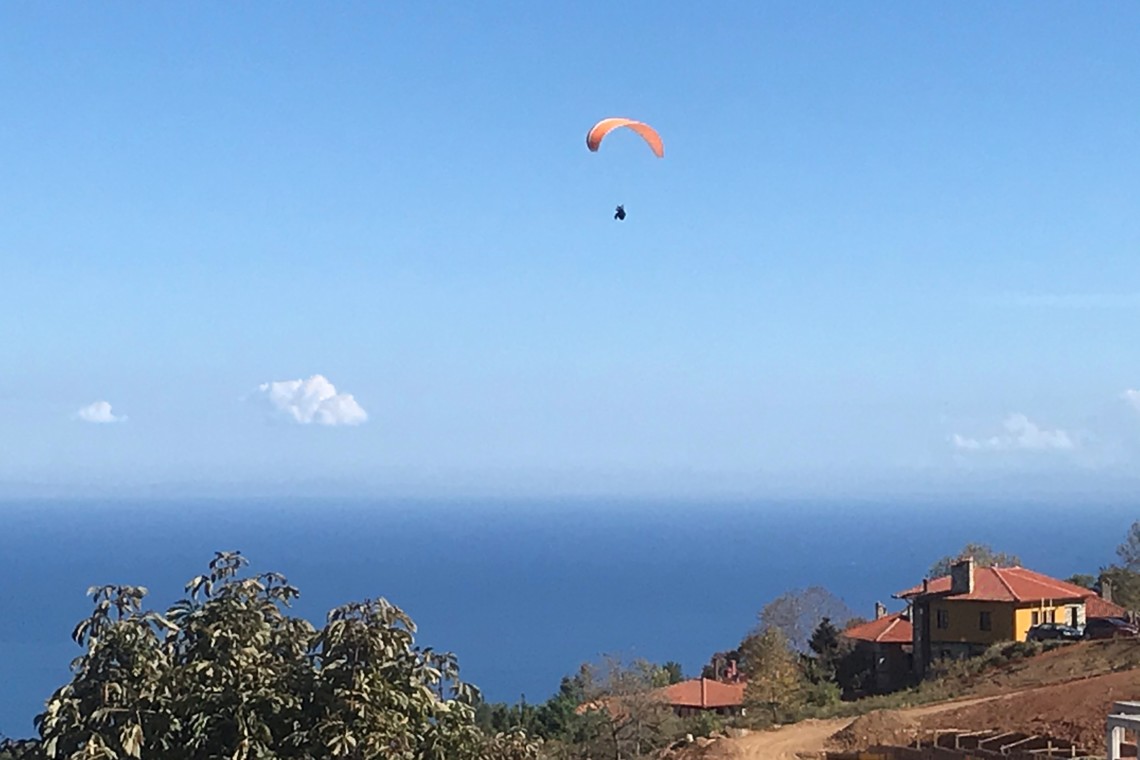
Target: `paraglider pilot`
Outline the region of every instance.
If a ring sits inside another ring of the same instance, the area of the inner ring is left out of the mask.
[[[626,216],[626,213],[623,205],[618,205],[615,210],[614,219],[617,220],[624,220]]]

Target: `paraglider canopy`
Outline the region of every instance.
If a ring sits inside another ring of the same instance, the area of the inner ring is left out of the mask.
[[[664,154],[663,143],[660,136],[654,128],[645,123],[627,118],[615,117],[602,119],[589,130],[586,140],[589,150],[596,153],[604,137],[615,129],[625,127],[631,129],[642,137],[657,157],[663,158]]]
[[[617,220],[624,220],[626,216],[626,212],[623,205],[618,205],[615,210],[614,219]]]

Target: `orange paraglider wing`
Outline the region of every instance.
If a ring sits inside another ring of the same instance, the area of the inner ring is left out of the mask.
[[[663,158],[664,152],[663,143],[658,133],[649,125],[632,119],[615,117],[601,120],[590,129],[587,135],[587,146],[592,151],[597,151],[604,137],[612,130],[622,127],[627,127],[641,136],[659,158]]]

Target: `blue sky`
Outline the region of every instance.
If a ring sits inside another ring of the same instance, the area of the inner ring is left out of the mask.
[[[5,4],[0,21],[0,492],[308,487],[387,494],[782,493],[945,487],[986,481],[1016,491],[1046,475],[1086,491],[1133,474],[1140,447],[1140,361],[1134,336],[1140,309],[1140,52],[1135,44],[1140,8],[1129,4],[587,3],[406,3],[138,5]],[[583,144],[589,125],[609,114],[645,119],[662,132],[667,156],[658,161],[633,134],[613,134],[594,155]],[[291,405],[297,381],[310,381],[310,405]],[[615,203],[630,210],[625,223],[611,219]]]

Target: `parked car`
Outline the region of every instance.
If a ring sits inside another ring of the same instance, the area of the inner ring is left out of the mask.
[[[1085,625],[1084,638],[1089,639],[1108,639],[1128,637],[1137,637],[1140,633],[1140,628],[1123,618],[1090,618]]]
[[[1069,625],[1058,623],[1043,623],[1029,629],[1026,640],[1035,641],[1058,640],[1080,640],[1084,634],[1081,629]]]

